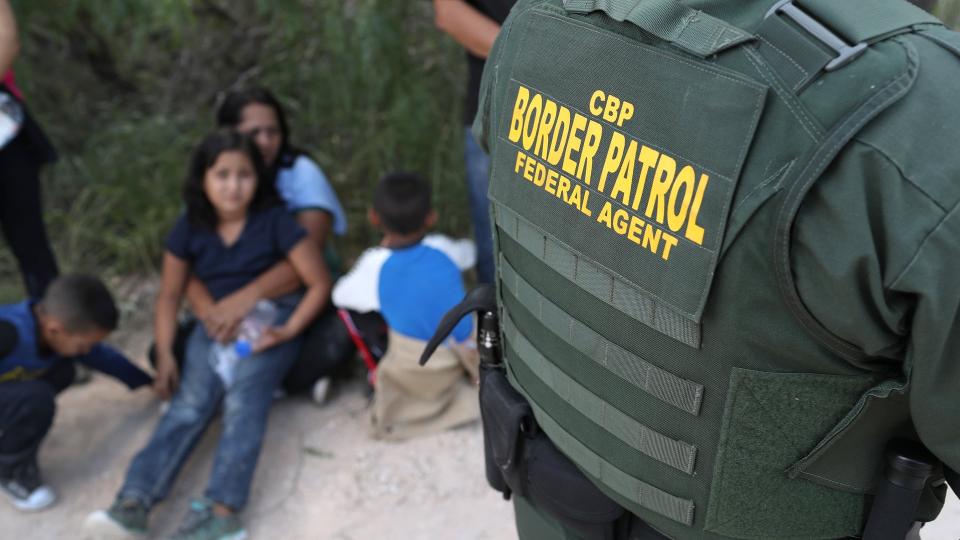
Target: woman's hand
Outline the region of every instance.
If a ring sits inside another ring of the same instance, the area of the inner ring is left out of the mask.
[[[206,310],[200,318],[208,335],[213,339],[221,343],[226,343],[235,339],[240,322],[254,307],[258,299],[255,295],[249,293],[244,290],[240,290],[224,298]]]
[[[158,352],[157,357],[157,370],[152,387],[155,393],[163,400],[168,400],[175,393],[179,383],[179,370],[174,356],[170,352],[162,353]]]
[[[258,353],[293,338],[296,334],[288,325],[277,327],[270,327],[266,329],[254,347],[254,353]]]

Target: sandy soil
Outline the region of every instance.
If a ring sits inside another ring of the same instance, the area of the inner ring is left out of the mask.
[[[244,519],[252,538],[262,540],[361,540],[387,538],[418,540],[504,540],[514,538],[512,506],[485,485],[482,461],[482,440],[479,423],[441,434],[403,443],[390,443],[372,440],[365,431],[364,414],[368,403],[362,381],[335,384],[328,403],[320,408],[305,397],[286,398],[275,403]],[[97,374],[89,384],[71,387],[60,396],[55,423],[40,452],[40,469],[61,498],[53,508],[38,514],[21,514],[0,497],[0,539],[77,539],[86,514],[110,505],[133,455],[143,447],[159,416],[159,403],[148,388],[131,393],[110,378]],[[203,494],[220,428],[219,419],[213,423],[183,469],[167,501],[158,506],[151,516],[151,538],[160,538],[176,529],[191,498]],[[155,293],[153,280],[129,280],[110,284],[121,301],[124,330],[110,340],[145,366],[143,354],[149,343],[150,304]]]
[[[480,456],[482,451],[479,427],[475,425],[402,444],[375,442],[366,435],[361,420],[367,402],[360,385],[344,388],[325,407],[317,407],[304,398],[286,399],[275,405],[245,519],[252,538],[358,540],[378,538],[492,540],[514,538],[511,507],[485,486]],[[4,503],[0,508],[0,539],[74,539],[87,512],[109,506],[132,456],[143,446],[158,417],[158,403],[145,389],[132,394],[110,380],[99,377],[87,385],[68,390],[61,398],[56,423],[40,454],[41,469],[62,498],[56,506],[43,513],[25,516]],[[220,425],[213,424],[184,468],[168,500],[156,508],[151,517],[151,530],[158,538],[176,528],[190,498],[202,494],[210,467]]]
[[[253,539],[303,539],[362,540],[388,538],[408,540],[504,540],[514,538],[512,508],[484,484],[481,460],[482,449],[479,426],[473,425],[435,436],[398,444],[372,441],[364,431],[362,417],[366,404],[361,385],[355,384],[339,390],[325,407],[317,407],[304,398],[288,398],[275,405],[245,519]],[[158,403],[145,389],[132,394],[106,378],[96,377],[90,384],[70,389],[61,397],[57,421],[40,455],[43,472],[62,498],[54,508],[40,514],[24,515],[0,503],[0,539],[74,539],[87,512],[109,505],[133,454],[143,445],[158,417]],[[185,467],[168,501],[157,507],[150,525],[157,538],[175,528],[190,498],[202,494],[220,425],[212,426]],[[960,539],[960,503],[953,497],[941,518],[924,529],[924,540]]]
[[[478,424],[404,443],[385,443],[368,438],[363,417],[368,402],[360,381],[336,386],[329,402],[320,408],[305,398],[285,398],[274,406],[249,505],[243,516],[253,539],[371,540],[385,538],[408,540],[503,540],[515,538],[511,505],[486,486],[483,474],[481,433]],[[45,477],[62,499],[50,510],[29,516],[0,501],[0,539],[76,539],[85,515],[110,504],[133,455],[143,446],[158,418],[158,402],[147,388],[131,393],[110,379],[97,375],[90,383],[68,389],[60,398],[55,424],[39,456]],[[220,425],[214,422],[181,473],[168,500],[157,507],[151,517],[151,533],[158,538],[176,528],[190,498],[203,493]],[[117,336],[114,341],[126,351],[145,351],[147,343],[145,298],[152,296],[148,291],[137,301],[125,305],[127,327],[142,330]],[[940,519],[924,528],[924,540],[960,539],[960,504],[953,496]]]

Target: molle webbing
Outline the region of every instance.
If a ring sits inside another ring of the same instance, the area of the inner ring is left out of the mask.
[[[546,298],[516,272],[502,254],[499,261],[502,286],[532,313],[541,324],[564,342],[618,377],[660,400],[692,415],[698,415],[703,397],[703,385],[686,380],[656,366],[609,341],[583,323],[575,319]]]
[[[672,439],[640,423],[618,410],[571,378],[548,360],[521,333],[506,312],[502,321],[504,333],[519,356],[540,382],[589,419],[615,436],[632,448],[649,457],[688,474],[693,474],[697,448],[689,443]]]
[[[639,322],[692,347],[700,347],[700,325],[682,316],[672,307],[617,276],[602,270],[598,266],[554,238],[548,235],[502,204],[494,202],[496,227],[532,254],[570,281],[571,285],[581,289]]]
[[[695,506],[692,500],[678,497],[637,479],[606,460],[581,442],[558,423],[528,394],[522,385],[517,384],[516,377],[511,373],[514,383],[530,402],[540,426],[560,450],[571,459],[586,473],[627,501],[629,505],[648,510],[685,525],[693,524]],[[518,354],[508,340],[505,352],[508,360],[517,358]]]

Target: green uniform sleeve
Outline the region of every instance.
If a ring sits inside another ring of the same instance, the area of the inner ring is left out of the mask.
[[[791,261],[799,294],[806,307],[826,329],[872,358],[859,367],[873,371],[898,368],[903,361],[909,330],[907,326],[913,299],[892,293],[890,288],[895,277],[902,273],[924,240],[942,219],[944,212],[930,196],[903,176],[899,167],[874,147],[861,142],[852,142],[817,182],[805,198],[796,218],[791,253]]]
[[[950,209],[943,219],[924,241],[907,267],[893,282],[890,290],[911,297],[913,306],[909,323],[909,336],[906,352],[906,368],[910,376],[911,392],[911,412],[919,435],[928,448],[953,470],[960,470],[960,349],[960,250],[960,204]]]
[[[863,351],[870,358],[856,366],[871,371],[898,373],[909,380],[912,419],[924,444],[952,469],[960,468],[960,344],[960,204],[932,196],[930,185],[910,176],[910,170],[884,151],[864,141],[854,141],[810,191],[797,217],[791,255],[798,291],[806,307],[825,328]],[[941,160],[939,167],[950,166],[949,160]]]

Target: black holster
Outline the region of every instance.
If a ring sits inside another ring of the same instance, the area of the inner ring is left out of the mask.
[[[493,367],[481,370],[480,404],[483,423],[486,475],[491,487],[503,493],[505,498],[515,493],[529,500],[535,507],[551,516],[586,540],[614,540],[617,536],[617,520],[625,514],[625,509],[603,493],[539,430],[530,405],[509,383],[502,370]]]
[[[434,335],[428,342],[420,358],[420,365],[425,364],[462,317],[474,311],[480,312],[477,340],[480,363],[480,404],[484,437],[485,471],[488,483],[508,500],[512,493],[518,494],[585,540],[660,540],[665,538],[600,491],[568,458],[561,453],[539,429],[531,406],[507,380],[501,351],[496,296],[496,290],[491,285],[482,285],[473,290],[443,317]]]

